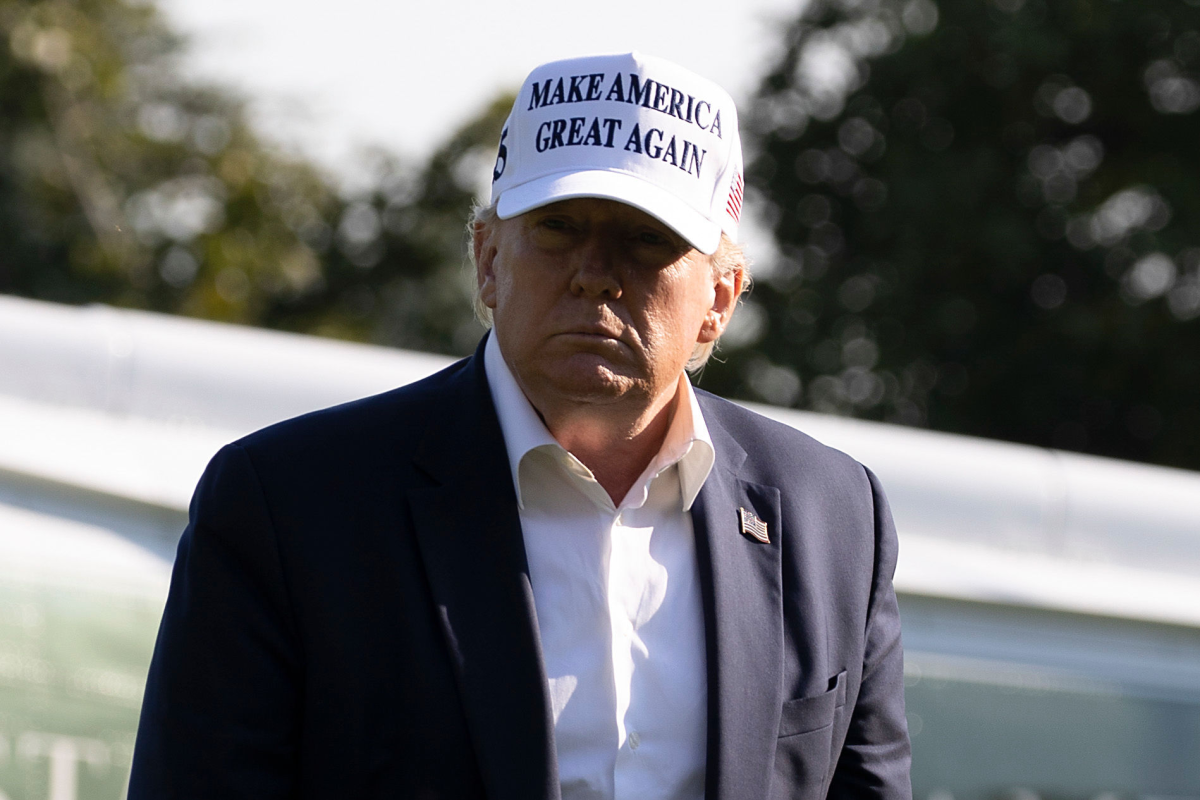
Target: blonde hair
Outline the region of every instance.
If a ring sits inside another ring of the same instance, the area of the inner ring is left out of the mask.
[[[746,292],[750,286],[749,263],[741,247],[722,232],[718,248],[709,258],[716,276],[725,276],[741,268],[745,274],[741,291]],[[477,204],[473,208],[466,229],[470,241],[477,230],[489,228],[499,219],[495,203]],[[688,372],[696,372],[705,365],[716,348],[717,341],[705,343],[697,343],[685,367]],[[477,280],[473,301],[475,316],[484,327],[490,329],[493,325],[492,311],[483,302]],[[472,267],[476,266],[474,248],[468,244],[468,254]]]

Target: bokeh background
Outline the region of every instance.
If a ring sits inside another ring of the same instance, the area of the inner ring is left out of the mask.
[[[682,55],[691,67],[729,73],[733,84],[750,84],[741,103],[749,151],[757,286],[702,385],[730,396],[1182,467],[1200,468],[1200,321],[1200,160],[1195,113],[1200,106],[1200,7],[1183,0],[992,0],[972,2],[812,0],[791,12],[771,7],[772,27],[744,21],[747,56],[730,68],[731,47],[712,65],[711,43]],[[364,133],[353,153],[351,134],[317,123],[322,94],[306,113],[294,89],[269,91],[248,111],[245,87],[204,82],[215,71],[188,51],[179,31],[153,5],[105,0],[5,2],[0,17],[7,43],[0,65],[0,292],[67,303],[100,302],[450,354],[469,353],[481,332],[470,317],[461,220],[483,186],[510,97],[502,89],[455,120],[462,103],[496,84],[488,50],[449,53],[459,22],[440,21],[445,30],[361,97],[389,110],[386,125],[429,128],[437,114],[451,128],[392,149]],[[429,30],[398,13],[384,41],[407,50]],[[547,7],[508,12],[535,39]],[[490,46],[533,59],[502,29]],[[353,52],[325,53],[353,75]],[[254,108],[271,121],[266,135],[252,124]],[[601,16],[621,21],[637,15],[617,6]],[[604,42],[554,43],[574,53]],[[289,136],[288,126],[321,133]]]
[[[339,5],[119,0],[0,0],[0,294],[75,306],[100,304],[454,356],[471,352],[483,331],[472,317],[463,225],[472,202],[486,191],[499,131],[524,71],[549,58],[634,47],[672,58],[728,86],[738,96],[748,160],[746,236],[755,285],[698,385],[735,399],[1195,471],[1200,461],[1200,0],[764,0],[737,10],[713,3],[614,4],[590,10],[538,2],[417,9],[362,0]],[[1176,692],[1169,707],[1122,705],[1104,692],[997,681],[958,701],[960,686],[914,675],[912,697],[940,727],[944,749],[963,731],[1003,723],[1006,737],[1028,732],[1047,761],[1033,772],[1053,775],[1055,759],[1106,766],[1117,752],[1137,767],[1090,784],[1070,769],[1047,789],[993,781],[950,791],[943,767],[915,768],[921,798],[1199,796],[1200,698]],[[124,773],[80,770],[97,788],[32,776],[46,764],[86,763],[85,739],[4,739],[39,713],[17,690],[0,720],[0,797],[117,797]],[[158,607],[134,604],[108,615],[116,646],[147,652]],[[17,653],[32,605],[18,598],[0,609]],[[60,643],[87,639],[91,610],[65,611]],[[1200,628],[1183,626],[1145,646],[1186,651]],[[1145,736],[1072,735],[1096,718]],[[1044,633],[1084,638],[1084,621]],[[135,717],[140,684],[116,687],[134,699],[124,727]],[[28,678],[2,651],[0,674]],[[986,772],[987,744],[963,768]],[[6,768],[26,777],[6,786]]]

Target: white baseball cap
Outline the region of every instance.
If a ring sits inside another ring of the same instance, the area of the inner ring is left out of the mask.
[[[612,199],[635,207],[661,220],[704,254],[716,252],[722,231],[736,241],[743,191],[743,163],[736,109],[730,95],[714,83],[667,60],[634,53],[585,57],[547,63],[534,69],[524,83],[504,126],[493,176],[492,193],[500,219],[508,219],[544,205],[571,198],[588,197]]]

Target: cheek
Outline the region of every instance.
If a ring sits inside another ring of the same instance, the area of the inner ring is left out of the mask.
[[[695,345],[714,298],[714,290],[693,284],[674,287],[661,302],[650,304],[646,310],[648,344],[658,348],[684,354],[689,357]]]
[[[511,280],[505,272],[497,271],[495,274],[492,285],[492,293],[494,304],[493,308],[499,310],[507,307],[509,299],[512,294]]]
[[[524,295],[520,283],[520,276],[505,262],[496,264],[493,275],[493,299],[495,304],[493,308],[497,313],[502,314],[519,308]]]
[[[493,317],[507,324],[511,333],[526,331],[532,334],[557,315],[556,302],[560,293],[551,275],[540,273],[526,265],[525,269],[497,269],[495,275],[495,305],[493,309]]]
[[[673,315],[677,326],[687,331],[689,335],[696,333],[703,323],[715,300],[715,289],[706,281],[692,279],[682,281],[673,290]]]

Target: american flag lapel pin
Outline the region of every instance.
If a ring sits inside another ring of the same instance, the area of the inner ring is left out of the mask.
[[[752,512],[743,508],[738,508],[741,532],[759,542],[766,544],[770,543],[767,523]]]

